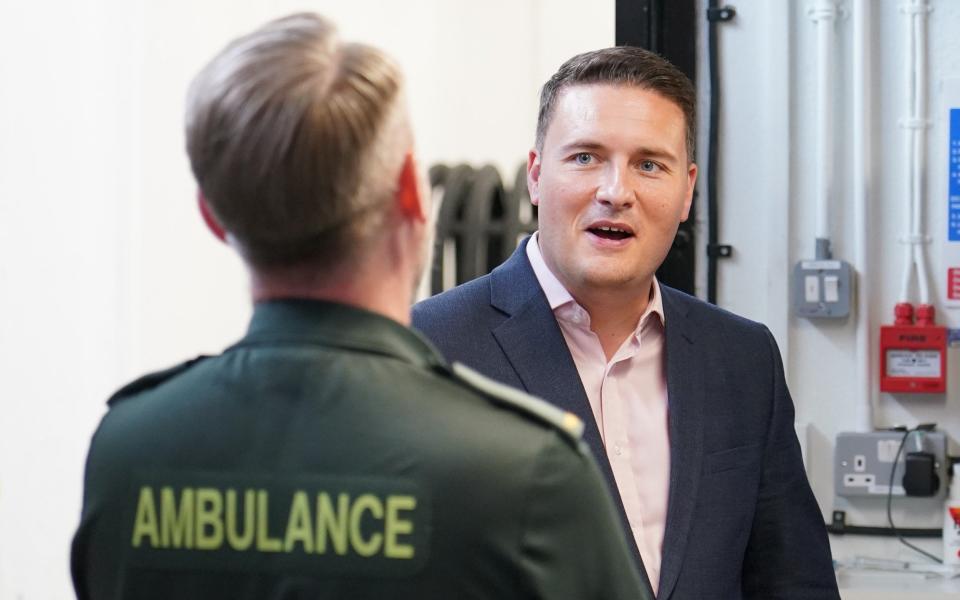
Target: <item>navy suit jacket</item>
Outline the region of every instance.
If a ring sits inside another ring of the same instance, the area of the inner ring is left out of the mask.
[[[669,492],[658,599],[812,599],[839,598],[823,517],[806,478],[794,426],[794,407],[786,386],[780,353],[767,327],[744,319],[670,288],[661,286],[665,319],[665,346],[669,410],[668,423],[671,455]],[[620,509],[628,539],[632,539],[606,453],[578,372],[558,325],[527,258],[525,241],[509,259],[490,274],[416,304],[412,324],[430,338],[451,361],[460,361],[497,380],[529,392],[579,416],[586,425],[584,438],[595,454]]]

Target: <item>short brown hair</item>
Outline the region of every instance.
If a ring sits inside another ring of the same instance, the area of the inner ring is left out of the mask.
[[[401,75],[398,67],[381,51],[363,44],[339,42],[335,26],[318,15],[303,13],[276,20],[227,45],[194,79],[188,96],[186,126],[187,149],[195,177],[213,213],[251,264],[260,267],[289,265],[305,261],[336,261],[377,227],[403,161],[405,149],[393,141],[408,134],[405,118],[399,117]]]
[[[565,88],[575,85],[598,84],[625,85],[634,86],[657,93],[674,103],[682,110],[685,120],[685,137],[688,160],[692,162],[694,157],[696,129],[696,96],[694,87],[689,78],[668,61],[653,52],[638,47],[622,46],[602,49],[577,55],[566,61],[544,85],[541,91],[536,137],[536,147],[541,150],[546,132],[553,115],[557,99]]]

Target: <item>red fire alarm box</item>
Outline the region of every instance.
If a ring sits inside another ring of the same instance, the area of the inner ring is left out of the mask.
[[[895,310],[897,318],[895,324],[881,327],[880,340],[880,388],[882,392],[903,393],[946,393],[947,332],[945,327],[935,325],[933,307],[929,305],[919,305],[917,312],[917,323],[913,322],[913,307],[908,304],[898,304]]]

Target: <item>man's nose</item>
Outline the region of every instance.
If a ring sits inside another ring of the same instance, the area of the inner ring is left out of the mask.
[[[596,201],[616,209],[628,208],[635,200],[632,188],[629,184],[629,175],[624,167],[609,162],[603,173],[596,192]]]

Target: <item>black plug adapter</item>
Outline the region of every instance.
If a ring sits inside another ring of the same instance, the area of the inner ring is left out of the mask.
[[[905,470],[902,483],[907,496],[928,497],[936,494],[941,484],[935,468],[935,460],[933,454],[926,452],[908,452],[905,459]]]

